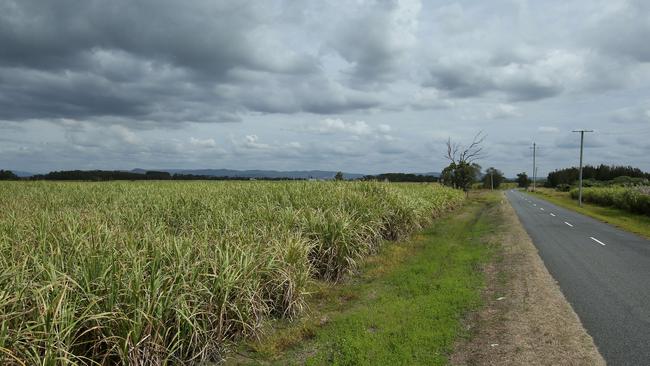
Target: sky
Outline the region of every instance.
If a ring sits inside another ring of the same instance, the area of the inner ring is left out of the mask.
[[[646,0],[509,1],[402,1],[330,0],[281,1],[69,0],[0,0],[0,168],[34,172],[71,169],[202,168],[299,170],[316,169],[361,173],[441,171],[445,166],[446,140],[468,144],[477,132],[484,131],[484,156],[477,162],[485,168],[493,166],[510,175],[532,171],[532,143],[537,143],[538,175],[579,163],[579,134],[570,131],[583,128],[595,130],[585,135],[585,164],[629,164],[650,171],[650,4]]]

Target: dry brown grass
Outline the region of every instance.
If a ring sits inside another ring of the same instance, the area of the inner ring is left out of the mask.
[[[466,322],[471,337],[458,343],[450,360],[453,365],[606,365],[592,339],[583,327],[578,317],[564,297],[555,281],[545,267],[533,243],[521,225],[513,209],[504,198],[497,212],[503,217],[503,225],[492,239],[501,243],[499,260],[486,267],[488,286],[484,294],[486,305],[481,311],[472,315]]]

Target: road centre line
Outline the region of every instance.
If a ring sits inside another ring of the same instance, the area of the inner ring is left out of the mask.
[[[565,221],[564,223],[569,226],[572,227],[573,227],[573,225]]]
[[[597,239],[593,237],[590,237],[590,238],[603,246],[607,245],[606,244]]]

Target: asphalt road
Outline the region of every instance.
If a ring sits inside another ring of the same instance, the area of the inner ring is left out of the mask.
[[[518,191],[507,191],[507,196],[536,247],[548,270],[559,284],[563,293],[594,340],[601,354],[609,365],[650,365],[650,241],[633,234]]]

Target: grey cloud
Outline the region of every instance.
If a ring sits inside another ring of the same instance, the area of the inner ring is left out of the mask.
[[[199,2],[181,3],[173,1],[117,2],[89,1],[81,3],[70,1],[47,3],[26,0],[3,2],[0,8],[0,119],[122,117],[127,124],[143,121],[157,121],[162,124],[180,122],[225,122],[241,120],[238,115],[249,110],[268,113],[296,113],[302,111],[324,114],[375,106],[378,102],[342,86],[337,90],[332,89],[321,75],[319,61],[308,53],[286,47],[272,26],[277,11],[272,4],[253,2]],[[249,94],[251,84],[245,75],[259,72],[267,82],[263,89],[258,86],[253,96]],[[272,98],[288,90],[294,98]],[[220,92],[230,89],[230,94]]]
[[[650,37],[650,23],[648,15],[650,12],[650,3],[644,0],[629,0],[619,4],[613,8],[614,10],[605,14],[595,21],[587,31],[585,38],[594,45],[604,52],[617,56],[626,56],[640,62],[650,62],[650,49],[647,45]]]
[[[619,109],[612,112],[610,116],[611,120],[618,123],[634,124],[639,123],[650,123],[650,106],[633,106]]]
[[[650,152],[650,143],[648,140],[622,136],[616,137],[616,141],[619,145],[626,146],[636,148],[640,148],[641,151]]]
[[[447,137],[461,141],[483,128],[495,139],[485,163],[512,173],[528,169],[531,140],[549,148],[540,152],[545,167],[565,166],[568,156],[575,160],[579,138],[568,131],[581,124],[602,132],[587,135],[587,147],[603,146],[588,154],[594,161],[623,162],[648,168],[647,145],[629,143],[628,136],[642,138],[650,133],[648,108],[649,52],[644,42],[650,37],[649,7],[644,0],[599,3],[586,1],[504,2],[421,2],[417,0],[317,1],[187,1],[157,0],[75,1],[0,0],[0,165],[18,168],[124,168],[124,164],[152,167],[168,166],[273,168],[322,168],[361,171],[390,169],[439,170]],[[342,124],[322,127],[317,122],[327,118],[342,120]],[[381,123],[392,126],[390,130],[380,130]]]
[[[403,141],[397,139],[390,135],[381,135],[377,140],[374,147],[379,154],[390,155],[398,155],[406,153],[408,150]]]
[[[498,104],[490,110],[486,112],[486,117],[490,119],[507,119],[516,117],[520,117],[522,115],[518,108],[510,104]]]
[[[248,109],[265,113],[285,113],[289,114],[301,112],[307,112],[317,114],[332,114],[355,110],[363,110],[379,106],[382,102],[379,98],[371,94],[349,89],[338,83],[321,76],[311,77],[284,77],[271,81],[259,79],[244,85],[238,89],[236,98]],[[285,85],[293,86],[287,89]],[[270,89],[274,93],[269,93]]]
[[[511,101],[532,101],[552,97],[557,95],[562,92],[563,88],[561,85],[536,80],[532,80],[525,77],[522,77],[507,81],[496,89],[505,92]]]
[[[405,52],[416,43],[414,32],[417,27],[417,19],[421,5],[416,1],[381,0],[368,3],[359,13],[360,15],[346,20],[330,44],[343,58],[352,64],[350,72],[355,82],[360,83],[371,83],[382,82],[390,80],[395,72],[398,65],[404,58]]]
[[[85,117],[104,114],[141,116],[147,113],[142,109],[143,104],[141,100],[144,96],[131,93],[125,93],[118,87],[95,75],[68,72],[66,73],[54,74],[22,69],[16,69],[2,68],[0,72],[0,119],[17,120],[39,118]]]
[[[555,142],[555,146],[562,149],[579,149],[580,145],[580,136],[576,132],[571,134],[567,134],[565,137],[557,139]],[[606,142],[601,137],[591,134],[585,134],[584,148],[602,148],[607,146]]]
[[[558,95],[562,92],[563,88],[560,80],[554,80],[543,75],[538,75],[535,65],[519,65],[511,64],[501,67],[493,67],[487,64],[472,65],[465,63],[444,62],[435,64],[429,68],[429,79],[422,84],[427,87],[434,87],[456,98],[469,98],[478,97],[491,92],[501,93],[512,101],[531,101],[543,99]],[[550,71],[541,70],[545,75]]]
[[[118,50],[197,71],[201,71],[205,77],[224,78],[229,70],[238,67],[274,72],[302,73],[312,71],[315,67],[313,58],[285,53],[264,53],[266,45],[254,42],[251,36],[255,31],[264,31],[263,25],[270,20],[271,9],[262,3],[247,1],[234,3],[225,1],[183,3],[169,0],[161,1],[146,0],[135,3],[128,1],[117,1],[107,2],[96,0],[80,2],[69,0],[43,3],[39,1],[22,0],[4,2],[0,12],[0,41],[4,46],[0,52],[2,63],[47,69],[54,68],[64,69],[70,66],[79,66],[86,60],[83,55],[94,50]],[[265,40],[260,35],[254,40]]]
[[[561,130],[557,127],[553,126],[539,126],[537,130],[542,133],[559,133],[560,131]]]
[[[423,86],[430,87],[434,87],[440,90],[448,92],[451,96],[460,98],[475,97],[481,95],[494,87],[493,81],[472,67],[461,67],[449,65],[436,65],[430,68],[430,79],[424,82]]]

